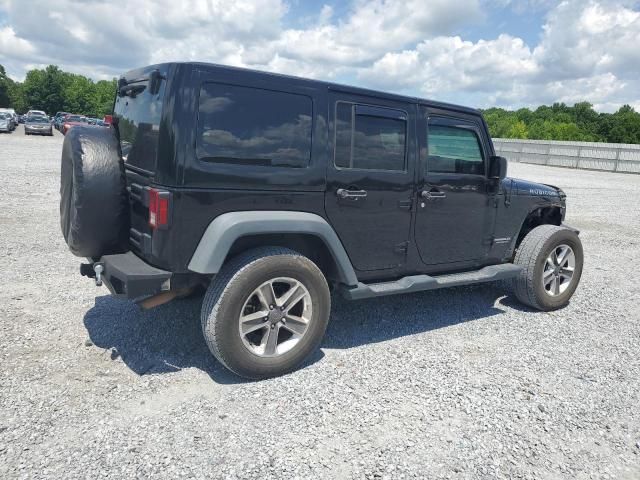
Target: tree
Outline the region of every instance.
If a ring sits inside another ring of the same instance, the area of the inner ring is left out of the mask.
[[[599,113],[594,110],[591,103],[584,101],[571,106],[561,103],[556,103],[551,106],[540,106],[533,111],[526,108],[522,108],[514,112],[498,108],[487,109],[484,113],[492,136],[507,138],[524,138],[550,140],[585,141],[601,141],[631,143],[640,143],[640,114],[628,105],[623,106],[615,114]]]
[[[26,99],[24,93],[23,84],[18,82],[11,82],[9,90],[10,104],[16,111],[22,113],[28,111]]]
[[[116,79],[115,78],[109,81],[104,80],[100,81],[95,84],[95,105],[94,107],[99,117],[112,113],[117,85]]]
[[[67,74],[68,76],[64,90],[64,95],[65,101],[61,109],[72,112],[81,112],[92,117],[96,115],[95,108],[95,87],[93,81],[81,75],[75,75]]]
[[[101,117],[112,112],[116,88],[116,79],[95,82],[85,76],[64,72],[58,66],[50,65],[44,69],[36,69],[28,71],[24,83],[14,82],[5,75],[4,69],[0,64],[0,106],[11,106],[21,113],[31,109],[43,110],[50,114],[60,111],[67,111],[85,115]]]
[[[526,124],[521,120],[517,120],[511,127],[507,133],[507,138],[526,139],[528,138],[528,130]]]
[[[7,78],[6,72],[4,66],[0,65],[0,107],[8,107],[11,105],[10,96],[10,85],[11,79]]]
[[[28,108],[42,110],[49,113],[54,113],[63,109],[64,101],[64,97],[65,75],[57,66],[50,65],[43,70],[36,69],[28,71],[23,86],[25,98]]]
[[[631,143],[635,144],[640,143],[640,113],[637,113],[630,105],[624,105],[614,114],[612,116],[611,128],[609,134],[609,141],[616,143]]]

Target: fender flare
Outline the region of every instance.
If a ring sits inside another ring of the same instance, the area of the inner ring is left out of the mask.
[[[333,229],[323,217],[312,213],[293,211],[241,211],[225,213],[217,217],[210,223],[202,237],[188,265],[188,269],[196,273],[207,274],[218,274],[231,248],[236,240],[244,236],[260,234],[285,234],[289,233],[304,234],[310,234],[319,238],[325,244],[332,256],[342,283],[351,286],[357,285],[358,281],[355,272],[344,247]]]

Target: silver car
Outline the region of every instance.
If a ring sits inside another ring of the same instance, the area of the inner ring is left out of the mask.
[[[52,126],[47,116],[28,116],[25,121],[24,127],[25,135],[30,135],[35,134],[53,136],[53,131]]]
[[[8,113],[0,112],[0,132],[12,132],[14,128],[13,124],[13,120],[11,114]]]

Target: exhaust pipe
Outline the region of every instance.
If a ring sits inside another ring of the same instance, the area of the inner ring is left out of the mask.
[[[193,290],[193,288],[184,288],[182,289],[174,290],[161,293],[151,297],[149,297],[137,303],[142,309],[147,310],[168,303],[178,297],[185,297],[189,295]]]

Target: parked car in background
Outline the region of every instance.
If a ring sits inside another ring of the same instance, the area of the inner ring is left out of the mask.
[[[0,132],[6,132],[11,133],[14,129],[16,127],[14,127],[11,114],[7,112],[0,112]]]
[[[69,115],[69,112],[66,112],[60,111],[55,114],[53,121],[54,126],[57,130],[61,131],[63,122],[64,122],[64,118],[68,115]]]
[[[26,118],[24,127],[25,135],[42,135],[53,136],[53,128],[47,116],[35,115],[31,115]]]
[[[111,126],[111,125],[113,122],[112,115],[105,115],[103,119],[105,126]]]
[[[98,120],[97,118],[89,117],[87,119],[87,123],[90,125],[96,125]]]
[[[67,115],[64,120],[61,132],[65,135],[68,131],[68,130],[75,126],[82,125],[87,125],[87,118],[83,116],[79,115]]]
[[[25,123],[26,115],[18,115],[18,122],[19,124],[23,124]]]
[[[17,127],[18,123],[18,116],[13,108],[0,108],[0,113],[5,113],[9,114],[11,124],[12,124],[13,128]]]

